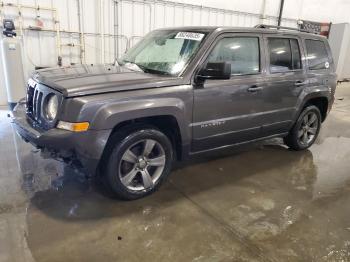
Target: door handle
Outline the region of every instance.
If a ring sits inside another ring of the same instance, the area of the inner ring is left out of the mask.
[[[302,86],[307,84],[307,82],[305,81],[299,81],[301,80],[297,81],[293,84],[296,86]]]
[[[256,92],[262,90],[262,87],[257,85],[253,85],[251,86],[246,90],[249,92]]]

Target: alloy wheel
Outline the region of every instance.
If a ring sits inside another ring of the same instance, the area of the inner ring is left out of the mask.
[[[317,134],[319,125],[318,117],[316,113],[314,112],[308,112],[303,118],[300,127],[298,131],[298,136],[299,142],[303,145],[308,146],[314,139]]]
[[[124,153],[120,161],[119,166],[119,177],[123,185],[130,190],[135,191],[139,191],[148,190],[154,187],[157,182],[161,176],[165,167],[166,159],[165,152],[163,146],[158,142],[152,139],[145,139],[137,142],[130,146]]]

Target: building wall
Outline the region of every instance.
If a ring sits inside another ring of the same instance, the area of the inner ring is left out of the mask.
[[[329,21],[335,23],[350,22],[349,10],[350,10],[350,0],[285,0],[283,15],[286,17],[294,19],[302,19],[314,21],[325,22]],[[207,5],[215,7],[219,6],[223,8],[232,9],[248,12],[261,13],[262,7],[264,0],[188,0],[184,1],[185,2],[189,2],[201,5]],[[280,0],[266,0],[266,10],[267,14],[276,16],[278,15]]]
[[[84,31],[84,37],[82,41],[78,33],[60,33],[61,49],[62,65],[68,65],[72,63],[112,63],[117,55],[122,54],[127,48],[135,43],[145,34],[151,30],[162,27],[189,25],[206,25],[253,26],[259,23],[276,24],[276,19],[279,10],[280,0],[183,0],[178,2],[186,4],[174,4],[170,2],[158,0],[119,0],[117,7],[114,0],[80,0],[80,7],[77,0],[4,0],[4,3],[9,3],[33,6],[57,8],[59,25],[61,31],[77,32]],[[2,7],[1,12],[1,18],[11,18],[16,20],[17,29],[21,23],[27,29],[36,25],[36,18],[43,22],[43,27],[46,31],[23,30],[23,34],[20,38],[23,44],[24,56],[24,64],[26,76],[37,66],[42,67],[51,67],[57,65],[58,50],[57,45],[57,34],[53,31],[55,27],[53,12],[40,9],[21,9],[21,20],[18,15],[18,9],[13,7]],[[282,23],[287,26],[296,26],[296,18],[326,22],[330,21],[335,22],[350,22],[350,18],[345,12],[350,9],[350,1],[342,0],[325,1],[315,0],[285,0],[284,17],[287,18]],[[0,75],[0,104],[4,104],[6,99],[3,81],[3,74],[1,70]],[[82,54],[79,44],[83,43],[84,49]],[[260,17],[263,13],[267,16],[264,20]],[[79,27],[79,11],[81,23]],[[118,14],[116,21],[114,13]],[[115,33],[119,37],[114,37]]]

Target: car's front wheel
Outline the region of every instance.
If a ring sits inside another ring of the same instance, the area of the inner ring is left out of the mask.
[[[310,105],[305,108],[301,113],[297,121],[289,133],[284,139],[285,144],[290,148],[294,150],[303,150],[309,148],[315,141],[319,133],[321,126],[321,115],[320,111],[316,106]]]
[[[173,151],[171,142],[165,134],[155,128],[151,128],[147,127],[127,132],[123,136],[118,135],[114,147],[110,155],[104,170],[103,178],[107,186],[118,198],[129,200],[140,198],[145,196],[157,190],[161,184],[170,173],[173,156]]]

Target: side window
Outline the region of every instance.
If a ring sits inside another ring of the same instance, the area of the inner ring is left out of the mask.
[[[292,70],[297,70],[302,68],[301,63],[300,49],[299,48],[298,42],[296,39],[280,38],[269,38],[268,43],[270,62],[270,73],[284,72]]]
[[[231,38],[224,38],[220,40],[211,52],[208,59],[208,62],[227,62],[231,64],[231,75],[251,74],[255,74],[260,72],[260,58],[259,41],[258,37],[233,37]]]
[[[291,48],[292,52],[292,62],[293,68],[294,70],[302,68],[301,59],[300,51],[298,43],[299,42],[295,39],[290,39]]]
[[[305,40],[307,55],[308,66],[310,70],[327,69],[329,68],[329,60],[325,44],[321,41],[317,40]]]

